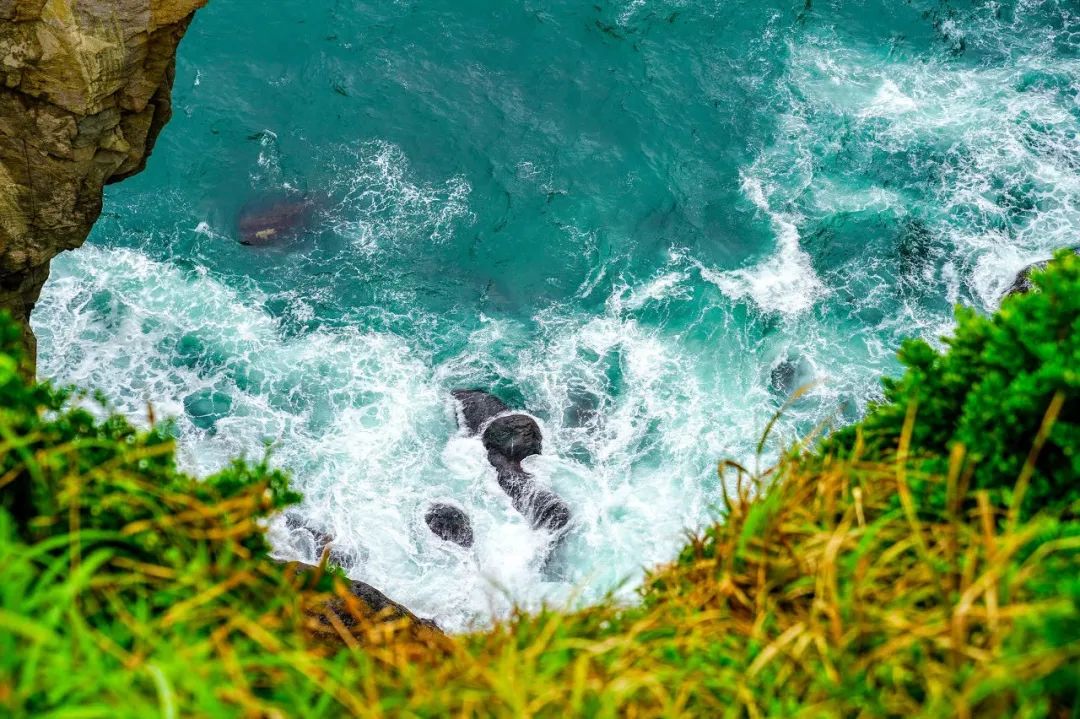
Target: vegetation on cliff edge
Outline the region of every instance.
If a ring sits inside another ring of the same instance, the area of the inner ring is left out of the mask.
[[[264,463],[238,462],[201,482],[177,470],[168,427],[140,433],[119,417],[101,421],[73,404],[71,393],[20,379],[14,329],[4,325],[0,361],[0,711],[2,715],[46,717],[247,716],[718,716],[737,717],[1080,716],[1080,436],[1080,257],[1063,256],[1033,280],[1040,291],[1008,299],[992,319],[964,312],[944,354],[918,342],[904,346],[904,377],[886,383],[886,399],[859,424],[838,432],[810,452],[791,452],[760,477],[726,462],[720,469],[739,488],[726,496],[723,520],[689,539],[677,560],[648,574],[639,604],[518,615],[485,632],[450,638],[401,617],[380,616],[364,606],[333,571],[282,566],[267,558],[261,521],[296,500],[284,476]]]

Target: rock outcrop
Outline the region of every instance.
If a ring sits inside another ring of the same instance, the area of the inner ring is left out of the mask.
[[[482,439],[485,448],[490,453],[495,452],[513,462],[518,463],[530,456],[542,454],[542,434],[536,421],[527,415],[521,414],[511,414],[495,418],[489,423],[484,431]]]
[[[381,591],[370,585],[361,581],[349,580],[349,594],[358,601],[353,603],[344,598],[336,597],[320,607],[319,612],[325,621],[327,614],[333,614],[343,626],[350,629],[355,626],[360,618],[378,621],[395,621],[404,619],[413,625],[423,627],[441,634],[441,629],[434,620],[419,617],[403,605],[393,600]],[[311,571],[316,567],[300,562],[279,562],[293,573]]]
[[[501,414],[509,412],[509,407],[498,398],[481,390],[454,390],[451,394],[458,401],[459,423],[468,434],[473,435],[478,434],[486,422]]]
[[[177,48],[195,11],[208,0],[0,0],[0,305],[22,323],[31,358],[36,347],[27,321],[49,272],[50,260],[62,251],[81,246],[102,209],[103,187],[142,171],[161,129],[171,117],[171,93]]]
[[[535,419],[525,414],[511,412],[501,400],[481,390],[456,390],[451,393],[458,402],[458,424],[472,437],[482,432],[481,440],[488,453],[489,463],[495,468],[499,485],[510,498],[514,508],[527,518],[533,528],[556,532],[564,530],[572,518],[568,505],[554,493],[536,483],[533,476],[524,470],[521,463],[525,458],[542,453],[542,433]]]

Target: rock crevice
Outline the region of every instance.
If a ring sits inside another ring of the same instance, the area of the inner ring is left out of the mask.
[[[0,306],[21,322],[31,358],[35,348],[28,318],[47,278],[51,259],[62,251],[81,246],[101,211],[103,187],[142,171],[160,132],[171,116],[171,93],[177,48],[195,12],[208,0],[0,0]]]

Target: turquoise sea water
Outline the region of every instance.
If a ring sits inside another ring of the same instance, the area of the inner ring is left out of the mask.
[[[142,421],[147,403],[178,420],[182,458],[191,469],[210,472],[234,454],[260,455],[267,439],[306,495],[303,521],[335,536],[353,574],[452,629],[487,621],[512,605],[594,600],[609,591],[630,592],[643,567],[672,558],[686,530],[712,519],[721,493],[715,461],[728,457],[753,465],[760,431],[785,398],[772,382],[773,368],[788,360],[799,383],[818,378],[816,389],[788,410],[765,454],[827,420],[850,421],[875,397],[903,337],[946,335],[955,302],[991,311],[1018,269],[1080,239],[1080,5],[1075,0],[965,1],[835,0],[411,1],[211,0],[182,45],[176,78],[175,113],[145,173],[108,190],[105,213],[86,247],[58,258],[35,317],[43,375],[102,389],[119,409]],[[484,387],[538,416],[546,451],[525,464],[573,508],[573,529],[552,551],[550,536],[531,530],[498,486],[480,443],[457,432],[450,389]],[[252,198],[290,196],[315,198],[315,233],[282,249],[238,245],[236,214]],[[469,551],[439,542],[421,521],[435,500],[451,500],[472,516],[477,544]],[[311,559],[311,543],[279,523],[271,529],[281,556]]]

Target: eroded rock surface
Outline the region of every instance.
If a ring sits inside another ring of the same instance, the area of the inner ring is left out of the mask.
[[[59,252],[81,246],[100,213],[104,186],[141,172],[161,130],[171,116],[171,93],[177,48],[195,11],[208,0],[0,0],[0,309],[7,309],[22,323],[31,358],[36,347],[27,321],[48,276],[50,260]]]

